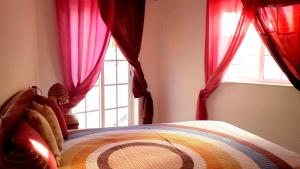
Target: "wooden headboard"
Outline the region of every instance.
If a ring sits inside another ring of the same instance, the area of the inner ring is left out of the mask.
[[[4,144],[6,140],[10,138],[13,131],[14,131],[15,127],[22,116],[24,111],[29,104],[30,104],[33,99],[34,95],[37,93],[36,89],[32,88],[28,88],[28,89],[20,91],[13,96],[2,105],[0,109],[0,161],[2,156],[3,158],[4,152]]]

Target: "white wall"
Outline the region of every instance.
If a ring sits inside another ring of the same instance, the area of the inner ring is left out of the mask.
[[[141,59],[145,74],[148,81],[150,89],[155,99],[155,122],[171,122],[189,120],[194,120],[195,116],[196,102],[199,90],[204,87],[204,71],[203,67],[204,57],[205,18],[206,0],[160,0],[156,1],[148,0],[146,6],[146,10],[144,36],[142,48]],[[264,85],[227,83],[220,86],[211,96],[208,100],[208,105],[209,119],[225,121],[233,124],[299,153],[300,153],[300,137],[299,133],[300,129],[300,93],[292,87],[284,87]]]
[[[1,80],[0,91],[1,91],[0,98],[0,104],[1,104],[16,92],[32,85],[38,85],[38,69],[36,65],[38,65],[38,51],[37,26],[35,8],[35,0],[1,0],[0,3],[0,68],[0,76]]]

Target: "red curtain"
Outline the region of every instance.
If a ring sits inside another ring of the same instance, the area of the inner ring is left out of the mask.
[[[82,100],[98,79],[100,71],[102,67],[104,58],[110,37],[110,33],[106,25],[102,20],[100,14],[97,0],[55,0],[60,44],[61,50],[61,59],[64,82],[70,93],[70,99],[68,104],[63,108],[69,109],[75,106]]]
[[[143,33],[143,29],[145,6],[145,0],[99,0],[101,16],[108,26],[118,46],[122,52],[129,63],[134,67],[133,88],[133,93],[136,98],[144,96],[143,115],[143,124],[151,124],[153,116],[153,103],[151,95],[149,91],[147,91],[147,84],[142,70],[141,65],[138,59],[141,46],[142,37]]]
[[[206,100],[213,91],[219,86],[224,73],[229,64],[233,58],[238,48],[244,37],[249,25],[253,20],[256,28],[265,44],[268,48],[271,54],[275,60],[294,86],[300,91],[300,8],[300,4],[299,0],[241,0],[242,4],[242,12],[234,36],[227,42],[230,44],[228,48],[225,40],[220,37],[220,21],[222,13],[234,10],[238,11],[234,4],[240,3],[239,0],[224,1],[222,0],[208,0],[207,7],[207,15],[205,63],[205,88],[201,90],[198,97],[196,117],[197,120],[203,120],[208,119],[206,105]],[[223,59],[219,61],[221,55],[223,57],[222,48],[227,48]]]
[[[265,7],[258,7],[258,14],[255,19],[255,25],[262,39],[268,48],[270,52],[274,59],[283,71],[287,76],[292,84],[300,91],[300,3],[298,0],[298,4],[292,4],[295,2],[291,2],[290,5],[286,2],[282,2],[283,4],[278,3],[274,5],[272,1],[266,0],[264,5],[268,5]]]
[[[257,0],[246,1],[242,4],[241,0],[232,0],[228,1],[220,0],[208,0],[207,3],[206,31],[205,65],[205,88],[200,91],[197,103],[196,120],[205,120],[208,118],[206,104],[206,100],[215,89],[219,86],[222,79],[225,71],[228,66],[233,58],[243,39],[254,17],[254,8],[257,3]],[[225,13],[241,13],[234,34],[226,40],[222,37],[221,30],[222,16]]]

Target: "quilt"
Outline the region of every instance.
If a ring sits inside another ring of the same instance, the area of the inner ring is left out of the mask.
[[[61,168],[66,169],[76,169],[81,168],[92,169],[96,168],[105,169],[193,169],[212,168],[229,169],[252,168],[275,169],[286,169],[293,168],[300,169],[300,156],[297,154],[239,128],[224,122],[214,121],[190,121],[188,122],[170,123],[124,127],[97,129],[76,130],[71,132],[69,138],[65,143],[61,156]]]

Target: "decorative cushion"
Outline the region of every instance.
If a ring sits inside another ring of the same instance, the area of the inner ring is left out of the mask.
[[[50,107],[51,107],[55,114],[58,120],[60,127],[62,133],[64,138],[67,139],[68,135],[68,132],[66,122],[64,118],[63,114],[60,108],[56,102],[55,100],[44,97],[45,96],[36,95],[33,100],[40,104],[49,106]]]
[[[49,123],[56,140],[59,150],[62,150],[63,141],[64,141],[61,130],[60,129],[59,123],[55,114],[52,109],[48,106],[44,106],[33,101],[32,104],[33,109],[37,111],[47,119],[48,123]]]
[[[46,169],[51,167],[48,167],[47,161],[42,155],[35,152],[34,151],[26,150],[19,148],[15,147],[7,156],[4,157],[2,166],[0,167],[3,169],[24,169],[24,166],[27,166],[26,169]]]
[[[26,166],[32,168],[44,168],[55,169],[57,168],[56,161],[52,153],[43,139],[28,123],[21,121],[16,130],[16,131],[11,138],[11,140],[15,148],[7,155],[4,158],[3,165],[4,163],[4,168],[23,168]]]
[[[36,111],[32,109],[26,109],[25,117],[26,121],[32,128],[36,130],[45,141],[54,155],[56,159],[57,164],[59,167],[60,154],[55,138],[55,137],[51,129],[50,125],[47,121],[41,114]]]

